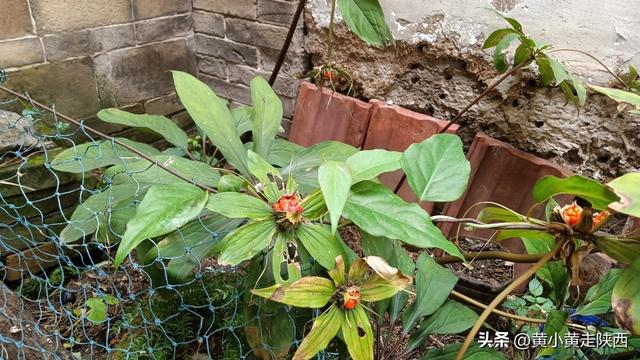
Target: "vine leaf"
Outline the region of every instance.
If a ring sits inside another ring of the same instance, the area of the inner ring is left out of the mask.
[[[358,37],[369,44],[380,46],[385,46],[393,44],[393,36],[388,26],[386,25],[383,10],[378,0],[338,0],[338,6],[345,22],[351,31],[355,33]]]

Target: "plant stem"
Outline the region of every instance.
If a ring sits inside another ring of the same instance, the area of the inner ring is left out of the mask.
[[[152,159],[147,155],[131,146],[123,142],[122,142],[111,136],[94,129],[83,124],[79,121],[72,118],[40,103],[22,94],[0,85],[0,90],[27,101],[36,106],[79,127],[83,128],[96,135],[117,144],[157,166],[173,175],[206,191],[212,192],[216,193],[216,190],[205,185],[193,182],[192,180],[182,175],[177,171],[166,166],[158,161]]]
[[[545,254],[539,261],[510,284],[488,305],[475,323],[473,327],[468,334],[463,344],[456,355],[455,360],[462,360],[466,352],[474,340],[475,336],[483,325],[485,321],[492,312],[511,292],[524,283],[549,261],[556,256],[564,243],[564,236],[559,233],[557,243],[553,250]]]
[[[495,314],[514,320],[526,322],[531,323],[537,323],[542,324],[546,322],[546,319],[539,319],[521,316],[502,311],[497,309],[493,309],[492,312]],[[453,296],[475,306],[479,307],[483,309],[487,309],[489,307],[483,303],[454,290],[451,293]],[[570,327],[581,330],[586,330],[587,327],[576,324],[571,323],[567,323],[567,326]]]
[[[512,68],[501,76],[498,80],[493,83],[488,87],[478,96],[471,102],[451,120],[447,124],[446,126],[439,131],[439,133],[444,133],[454,124],[472,107],[491,92],[492,90],[505,80],[515,72],[523,67],[523,66],[529,62],[525,61]]]
[[[441,134],[444,133],[454,124],[472,107],[485,97],[496,87],[510,76],[515,72],[523,67],[528,62],[522,62],[505,73],[500,78],[490,85],[479,95],[472,101],[452,119],[437,133]],[[404,183],[406,179],[406,174],[403,174],[395,189],[393,190],[396,195]]]
[[[535,263],[540,260],[543,256],[542,254],[519,254],[501,251],[488,251],[484,252],[480,252],[464,253],[463,255],[466,261],[480,260],[499,259],[519,263]],[[442,256],[434,259],[439,264],[449,264],[462,262],[463,260],[456,256]]]
[[[590,54],[586,52],[577,49],[565,48],[561,48],[557,49],[553,49],[546,52],[548,53],[559,52],[573,52],[582,54],[586,56],[587,56],[595,61],[600,65],[613,77],[624,86],[626,87],[626,83],[617,75],[605,65],[602,61]]]
[[[336,0],[331,0],[332,2],[331,8],[330,21],[328,31],[328,45],[327,64],[331,66],[333,59],[333,47],[334,27],[334,23],[336,4]]]

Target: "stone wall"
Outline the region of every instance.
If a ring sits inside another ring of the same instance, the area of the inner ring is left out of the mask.
[[[99,109],[109,107],[123,107],[131,111],[173,115],[182,109],[172,94],[173,87],[169,70],[184,70],[196,74],[192,14],[192,2],[188,0],[0,0],[0,66],[9,72],[6,85],[13,89],[29,92],[32,97],[47,104],[54,104],[59,111],[84,119],[90,124],[109,132],[125,131],[123,127],[102,124],[92,117]]]
[[[491,66],[491,53],[481,50],[481,44],[490,32],[507,24],[489,9],[493,7],[520,20],[531,36],[560,48],[576,48],[590,52],[615,70],[624,70],[630,64],[640,65],[640,37],[636,31],[640,8],[634,0],[626,0],[613,3],[595,0],[541,1],[516,0],[458,0],[442,2],[427,0],[381,0],[387,22],[398,41],[395,47],[380,49],[365,46],[343,26],[338,26],[335,60],[355,77],[356,96],[379,99],[443,119],[450,119],[498,76]],[[599,95],[590,94],[587,105],[579,111],[566,104],[559,89],[542,88],[537,84],[535,69],[517,75],[473,108],[462,119],[459,133],[469,146],[475,133],[481,131],[512,144],[521,149],[555,161],[573,170],[602,179],[607,179],[628,171],[638,171],[640,167],[640,117],[617,113],[615,103]],[[308,34],[307,49],[313,56],[314,63],[319,64],[326,51],[326,31],[329,15],[327,0],[310,0],[305,19]],[[610,78],[598,64],[587,57],[573,53],[555,53],[569,69],[587,82],[599,85],[606,84]]]
[[[251,104],[249,83],[252,78],[259,75],[268,79],[283,44],[297,4],[296,0],[193,0],[193,14],[196,48],[200,78],[206,82],[221,96],[237,103]],[[307,61],[303,46],[303,28],[301,20],[292,42],[287,59],[274,86],[275,90],[280,96],[283,102],[285,118],[291,118],[293,111],[299,83],[294,76],[303,72]]]

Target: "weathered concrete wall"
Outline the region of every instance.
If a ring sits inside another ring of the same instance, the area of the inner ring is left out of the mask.
[[[193,53],[192,0],[0,0],[0,67],[8,71],[7,87],[28,92],[32,97],[47,104],[55,104],[59,111],[87,119],[88,123],[110,132],[123,130],[116,126],[109,127],[91,117],[101,108],[119,106],[134,111],[168,114],[175,113],[181,109],[172,93],[173,87],[169,70],[183,70],[197,73]]]
[[[260,75],[268,79],[283,44],[297,4],[296,0],[194,0],[194,24],[198,65],[200,77],[212,87],[218,95],[238,103],[251,104],[249,82],[253,77]],[[298,89],[298,82],[293,76],[304,71],[307,61],[303,46],[303,30],[301,21],[294,36],[286,61],[274,86],[275,91],[279,94],[283,102],[285,118],[291,118]]]
[[[492,6],[520,20],[530,35],[560,48],[578,48],[592,54],[614,69],[623,69],[629,64],[640,64],[640,36],[637,32],[637,20],[640,15],[640,8],[634,0],[610,2],[575,0],[559,1],[497,0],[489,1],[457,0],[438,2],[427,0],[381,0],[389,25],[398,41],[396,48],[380,49],[366,47],[342,26],[337,29],[336,62],[352,73],[356,83],[356,94],[368,98],[376,98],[444,119],[450,119],[498,76],[492,69],[490,55],[480,49],[487,34],[507,24],[488,8]],[[590,95],[587,106],[578,111],[570,105],[565,105],[559,89],[542,89],[537,85],[535,69],[524,72],[474,107],[462,119],[460,133],[468,145],[476,131],[482,131],[513,144],[522,149],[548,158],[577,171],[603,179],[640,168],[640,118],[618,113],[614,103],[597,95]],[[326,0],[312,0],[307,9],[308,49],[314,56],[314,63],[318,64],[326,50],[326,29],[329,14]],[[589,83],[602,84],[608,81],[607,73],[590,59],[574,53],[557,53],[557,58],[564,61],[568,68]]]

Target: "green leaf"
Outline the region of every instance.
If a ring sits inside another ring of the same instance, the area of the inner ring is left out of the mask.
[[[629,104],[636,107],[640,107],[640,95],[627,91],[623,90],[597,86],[593,85],[588,85],[591,89],[599,93],[603,94],[616,101],[616,102]]]
[[[224,238],[221,252],[217,261],[222,265],[228,265],[235,266],[246,260],[250,259],[267,247],[271,242],[276,230],[276,223],[270,219],[263,221],[257,221],[249,223],[231,232]]]
[[[142,196],[146,188],[141,188],[136,184],[112,185],[101,192],[91,195],[74,210],[68,224],[60,234],[61,241],[65,243],[70,243],[95,232],[99,226],[107,221],[106,216],[110,213],[132,206],[135,196]]]
[[[506,35],[510,34],[514,34],[516,33],[513,29],[507,28],[503,28],[505,29],[499,29],[490,34],[486,39],[482,47],[482,49],[486,49],[494,47],[498,45],[498,44]]]
[[[400,162],[402,158],[402,153],[398,152],[379,149],[375,149],[373,150],[368,150],[360,151],[349,157],[346,161],[346,163],[351,170],[353,184],[357,183],[361,181],[374,179],[380,174],[397,170],[401,166]]]
[[[297,144],[288,141],[283,139],[275,139],[272,143],[271,150],[266,160],[270,163],[280,167],[285,167],[290,165],[292,161],[297,155],[299,153],[305,149],[305,148]]]
[[[184,280],[192,273],[193,269],[202,265],[201,261],[206,257],[214,253],[219,246],[221,238],[226,234],[236,228],[242,223],[242,219],[230,219],[218,214],[214,214],[208,218],[196,220],[177,230],[168,235],[160,241],[149,251],[145,257],[148,262],[157,259],[169,259],[168,263],[165,268],[168,275],[173,279]]]
[[[563,81],[568,80],[568,74],[566,70],[563,65],[554,59],[550,58],[548,58],[549,65],[551,68],[555,81],[556,85],[560,85]]]
[[[294,360],[304,360],[313,358],[317,353],[325,349],[338,332],[344,321],[344,317],[343,312],[334,305],[332,306],[315,319],[311,330],[304,338],[293,357]]]
[[[264,219],[273,217],[273,213],[271,207],[263,201],[255,197],[246,194],[233,192],[224,192],[210,195],[206,205],[206,208],[212,211],[223,215],[230,218],[235,218]]]
[[[503,354],[489,347],[482,347],[477,343],[473,343],[469,348],[464,356],[464,360],[504,360],[505,358]],[[444,347],[429,350],[423,357],[422,360],[454,360],[454,359],[462,344],[460,343],[452,343],[454,344],[449,344]]]
[[[316,220],[324,216],[328,212],[321,190],[317,190],[310,194],[301,201],[300,204],[303,208],[303,218],[310,220]]]
[[[74,173],[85,173],[98,168],[117,164],[121,164],[142,159],[143,158],[110,140],[103,140],[101,141],[84,143],[65,150],[58,154],[51,163],[52,168],[58,171]],[[149,156],[161,154],[158,150],[146,144],[136,142],[123,138],[114,138],[118,141],[130,146],[135,149]]]
[[[86,319],[95,324],[99,324],[105,322],[107,318],[107,312],[106,314],[107,307],[105,303],[100,297],[94,297],[86,300],[85,305],[90,309],[86,313]]]
[[[282,102],[264,78],[257,76],[250,83],[253,108],[251,115],[253,122],[253,146],[256,153],[265,159],[269,154],[272,142],[279,129],[283,114]]]
[[[335,161],[344,162],[349,157],[359,151],[354,147],[343,143],[332,141],[327,141],[316,144],[297,153],[291,161],[281,171],[284,177],[292,176],[296,181],[300,187],[300,191],[305,194],[315,190],[319,187],[317,170],[319,166],[328,161]]]
[[[532,59],[532,51],[530,47],[526,44],[522,43],[516,48],[514,56],[514,66],[516,66],[527,61],[531,61]]]
[[[326,305],[331,299],[336,289],[333,283],[330,279],[320,277],[310,276],[296,281],[289,285],[283,285],[277,284],[267,288],[251,290],[251,293],[269,300],[293,306],[307,308],[320,308]]]
[[[325,203],[329,211],[331,223],[332,232],[335,233],[345,204],[348,196],[352,181],[351,173],[349,168],[346,164],[334,161],[329,161],[319,167],[318,174],[318,179]]]
[[[247,154],[237,133],[234,119],[225,102],[218,97],[207,85],[188,73],[177,71],[172,71],[176,91],[182,103],[198,127],[202,129],[212,142],[220,151],[228,162],[245,175],[249,175],[247,164]]]
[[[478,220],[485,223],[502,222],[524,222],[526,217],[514,211],[500,207],[488,206],[483,208],[480,212],[477,217]]]
[[[540,296],[543,294],[543,290],[544,290],[542,285],[537,278],[532,278],[528,285],[529,292],[534,296]]]
[[[622,271],[621,269],[615,269],[615,268],[608,271],[606,275],[601,279],[599,283],[590,288],[587,293],[583,304],[576,309],[576,314],[583,315],[597,315],[606,313],[611,310],[611,298],[614,286],[618,279]]]
[[[394,268],[390,267],[390,268],[395,269],[395,274],[389,274],[383,277],[377,274],[370,276],[361,288],[361,300],[367,302],[376,302],[388,299],[405,289],[412,281],[411,277],[405,275]]]
[[[410,336],[407,348],[410,351],[415,349],[422,344],[429,334],[456,334],[465,331],[472,327],[479,317],[474,311],[463,305],[453,300],[449,300],[432,315],[420,325],[419,329]]]
[[[535,202],[542,202],[553,196],[561,194],[567,194],[579,196],[585,199],[591,203],[594,209],[599,210],[603,210],[607,209],[608,205],[619,200],[618,196],[610,189],[595,180],[590,179],[577,175],[573,175],[566,178],[560,178],[553,176],[545,176],[538,180],[533,189],[533,197]]]
[[[544,327],[544,332],[547,336],[547,339],[551,339],[555,336],[557,336],[561,339],[563,339],[568,330],[566,323],[568,316],[566,312],[554,309],[549,312]],[[561,342],[556,348],[550,345],[539,351],[540,356],[559,354],[565,353],[566,349]]]
[[[233,174],[226,174],[228,175],[223,175],[220,179],[218,183],[218,192],[240,192],[241,188],[247,182],[242,178]]]
[[[508,65],[506,55],[506,50],[510,45],[519,35],[516,33],[507,34],[499,41],[494,50],[493,58],[494,66],[498,72],[503,73],[507,71],[509,66]]]
[[[612,306],[616,316],[617,323],[623,328],[629,331],[632,335],[636,336],[640,335],[640,281],[638,281],[638,274],[640,274],[640,256],[629,266],[625,269],[619,277],[614,287],[612,294]]]
[[[620,200],[610,205],[613,210],[635,217],[640,217],[640,173],[629,173],[615,179],[607,184],[612,188],[615,193],[619,196]]]
[[[520,33],[524,32],[523,31],[523,27],[522,26],[516,19],[504,16],[500,14],[499,15],[513,27],[513,29]]]
[[[470,173],[470,164],[464,153],[462,142],[458,136],[450,134],[436,134],[422,142],[411,145],[404,153],[402,159],[402,166],[410,186],[421,201],[452,201],[458,199],[465,191]]]
[[[179,183],[183,183],[185,181],[145,159],[121,165],[116,165],[109,168],[103,173],[103,178],[110,179],[113,184],[137,183],[153,185]],[[213,187],[217,186],[220,178],[220,174],[218,170],[203,162],[193,161],[174,155],[163,155],[150,156],[152,160],[166,167],[174,170],[195,183]]]
[[[169,233],[181,227],[198,216],[203,209],[207,200],[207,193],[192,185],[177,183],[169,185],[157,185],[150,188],[138,207],[135,217],[129,221],[127,228],[117,251],[114,262],[116,269],[129,253],[144,240]]]
[[[296,237],[310,254],[320,265],[326,269],[333,269],[335,266],[335,258],[338,256],[345,256],[340,240],[336,236],[336,234],[332,232],[328,226],[315,224],[310,224],[300,223],[295,231]]]
[[[634,239],[610,237],[606,237],[594,237],[593,240],[599,249],[606,253],[607,255],[624,264],[629,264],[636,260],[634,259],[640,258],[640,239]]]
[[[239,106],[230,110],[234,121],[234,123],[238,137],[253,129],[252,108],[245,106]]]
[[[572,84],[574,91],[575,89],[576,97],[578,102],[578,106],[582,106],[586,103],[587,97],[587,92],[585,87],[583,83],[574,75],[570,73],[568,75],[569,80]]]
[[[366,313],[362,306],[357,306],[352,310],[346,311],[345,316],[345,320],[342,321],[342,334],[350,356],[354,360],[373,360],[373,333],[370,322]]]
[[[373,235],[397,239],[411,245],[423,248],[429,248],[433,247],[442,249],[451,254],[462,258],[462,255],[455,245],[446,239],[440,230],[433,225],[428,214],[416,204],[409,204],[396,195],[385,186],[368,181],[364,181],[353,186],[343,212],[344,216],[351,220],[363,230]]]
[[[547,86],[551,84],[554,79],[554,72],[550,64],[549,57],[543,54],[536,55],[536,62],[540,75],[540,81],[543,86]]]
[[[271,165],[259,155],[248,149],[248,166],[251,173],[256,177],[263,187],[263,192],[268,201],[272,203],[277,202],[281,195],[277,183],[276,185],[275,179],[282,179],[279,171]]]
[[[184,151],[188,151],[188,138],[185,132],[173,121],[163,116],[142,114],[135,114],[112,108],[103,110],[97,113],[97,117],[101,120],[106,122],[119,124],[141,128],[146,128],[161,135],[165,140]]]
[[[450,270],[436,263],[434,259],[426,253],[422,253],[417,261],[416,286],[416,298],[414,302],[404,313],[402,318],[404,335],[409,333],[419,322],[423,317],[432,314],[445,303],[450,293],[459,279]]]
[[[386,24],[383,11],[378,0],[338,0],[338,6],[345,22],[351,31],[355,33],[360,39],[372,45],[381,46],[386,46],[393,43],[393,37],[390,30]]]

